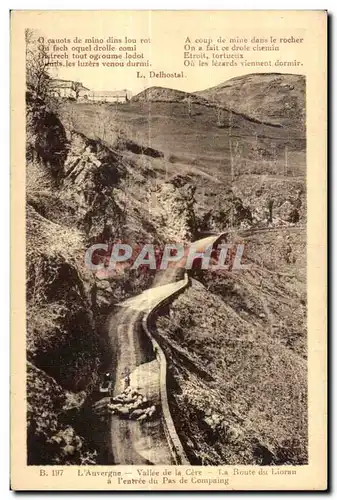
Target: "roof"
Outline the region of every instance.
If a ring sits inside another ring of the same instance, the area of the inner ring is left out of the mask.
[[[55,78],[56,79],[51,79],[50,83],[54,84],[65,83],[70,83],[74,82],[72,80],[68,80]]]
[[[69,88],[67,87],[73,88],[73,83],[72,81],[64,80],[53,80],[50,82],[50,86],[54,87],[63,88]]]
[[[93,97],[126,97],[127,93],[127,90],[117,91],[110,91],[106,90],[108,91],[91,91],[89,95]]]
[[[88,88],[84,87],[82,83],[81,82],[77,82],[70,80],[54,79],[50,81],[50,85],[53,87],[62,88],[70,88],[73,90],[75,90],[75,85],[78,84],[79,86],[80,87],[76,90],[89,90]]]

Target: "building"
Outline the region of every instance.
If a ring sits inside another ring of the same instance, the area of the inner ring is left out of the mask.
[[[82,101],[101,102],[122,103],[128,102],[129,98],[131,97],[131,93],[127,89],[112,91],[93,91],[83,86],[81,82],[77,81],[57,79],[52,79],[49,84],[52,95],[57,96],[55,97],[69,98]]]
[[[104,102],[119,103],[123,103],[128,102],[129,98],[128,95],[128,91],[126,89],[119,91],[91,91],[87,93],[81,92],[79,97],[82,99],[95,102]]]
[[[68,80],[56,79],[52,79],[49,85],[51,90],[52,95],[57,97],[70,98],[77,99],[81,93],[86,92],[88,93],[89,91],[81,82]]]

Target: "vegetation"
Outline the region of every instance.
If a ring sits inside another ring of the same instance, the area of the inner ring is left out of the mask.
[[[196,93],[200,97],[212,101],[220,103],[224,103],[231,109],[262,121],[282,125],[292,129],[299,128],[303,131],[305,130],[305,77],[301,75],[273,73],[256,73],[233,78],[223,83]]]
[[[196,277],[204,284],[196,283],[173,303],[168,316],[157,318],[157,326],[160,341],[170,362],[169,366],[171,407],[176,426],[192,464],[213,465],[221,464],[294,465],[307,463],[306,341],[305,334],[305,289],[297,279],[283,276],[275,266],[273,271],[256,265],[251,271],[221,275],[204,272]],[[269,251],[276,250],[269,245]]]

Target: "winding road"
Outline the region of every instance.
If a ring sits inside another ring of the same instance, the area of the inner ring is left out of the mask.
[[[147,334],[144,330],[143,319],[163,302],[173,297],[187,285],[187,279],[176,281],[179,271],[186,263],[186,255],[178,263],[176,262],[166,270],[158,272],[152,288],[119,304],[120,311],[110,319],[109,328],[109,335],[113,348],[117,350],[117,363],[115,367],[115,376],[114,395],[120,394],[124,388],[124,380],[126,369],[131,371],[131,387],[135,389],[144,395],[155,404],[163,408],[163,396],[160,381],[160,365]],[[179,463],[175,454],[164,426],[165,415],[160,414],[156,420],[141,422],[121,419],[116,415],[111,415],[111,448],[115,464],[126,464],[139,465],[144,464],[167,465]],[[232,231],[227,231],[220,234],[213,234],[192,243],[196,252],[203,252],[210,246],[214,245]],[[236,233],[244,237],[261,232],[268,232],[291,228],[281,227],[236,231]],[[166,412],[170,413],[166,401]],[[177,434],[176,439],[182,447]],[[173,422],[170,414],[168,419]]]
[[[157,286],[143,293],[120,304],[120,312],[110,320],[109,335],[112,343],[117,349],[117,362],[114,395],[121,393],[124,388],[124,380],[126,368],[131,371],[131,386],[160,407],[161,402],[160,385],[160,365],[154,353],[150,342],[143,329],[142,320],[144,316],[165,299],[176,293],[184,283],[184,279],[173,283]],[[123,420],[115,415],[111,415],[111,447],[115,464],[156,464],[169,465],[175,463],[164,429],[160,413],[157,419],[140,423],[139,421]],[[168,277],[163,274],[162,281]],[[169,270],[172,277],[176,274]]]

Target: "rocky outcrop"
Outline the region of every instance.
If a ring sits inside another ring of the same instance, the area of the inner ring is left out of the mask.
[[[235,196],[241,200],[243,206],[249,209],[251,213],[253,223],[271,223],[275,225],[284,225],[305,222],[306,218],[306,200],[305,187],[302,180],[290,179],[255,179],[248,176],[242,178],[235,182],[233,189]]]
[[[166,242],[175,242],[192,241],[196,228],[196,223],[194,211],[195,198],[194,200],[195,187],[184,177],[178,176],[172,180],[159,185],[153,188],[150,194],[149,206],[153,224],[159,234],[164,238]]]
[[[245,205],[239,196],[236,196],[232,190],[228,189],[221,197],[221,201],[218,205],[218,209],[214,208],[206,212],[199,221],[199,230],[204,231],[208,231],[221,232],[230,227],[249,227],[253,224],[253,219],[250,207]]]
[[[72,139],[69,146],[68,155],[64,165],[64,172],[63,189],[73,197],[76,206],[78,222],[88,235],[89,239],[93,241],[107,241],[110,237],[118,235],[120,226],[122,222],[122,211],[114,199],[113,192],[125,172],[123,168],[120,156],[99,142],[89,139],[78,133],[72,133]]]
[[[45,103],[39,99],[35,98],[28,92],[26,98],[26,157],[28,163],[35,162],[43,164],[45,170],[49,172],[51,177],[57,182],[63,177],[63,167],[67,154],[67,140],[65,128],[55,113],[51,111]]]
[[[89,465],[94,463],[95,452],[87,447],[83,439],[78,435],[73,427],[67,423],[67,410],[69,394],[52,378],[28,361],[27,368],[27,419],[28,465],[71,465],[76,464]]]

